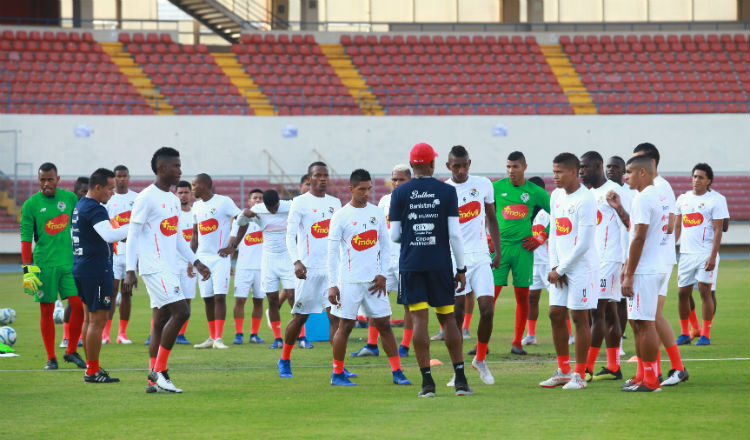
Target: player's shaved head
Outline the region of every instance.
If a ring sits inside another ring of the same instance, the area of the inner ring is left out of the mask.
[[[451,156],[455,158],[468,158],[469,154],[465,147],[461,145],[457,145],[452,147],[449,153],[449,161]]]
[[[113,168],[114,173],[120,172],[124,172],[129,174],[129,169],[124,165],[118,165]]]
[[[626,169],[627,181],[631,189],[635,189],[641,191],[646,187],[653,184],[653,179],[656,174],[656,169],[654,161],[647,154],[642,154],[631,157],[627,162]]]
[[[178,151],[176,149],[169,147],[160,147],[153,155],[151,161],[151,167],[154,174],[158,174],[158,169],[161,162],[168,160],[179,159],[180,156]]]
[[[578,170],[580,167],[580,162],[578,158],[574,154],[565,152],[567,153],[560,153],[553,159],[553,163],[565,168]]]
[[[518,151],[513,151],[508,155],[507,160],[508,161],[521,162],[519,163],[526,164],[526,160],[524,155],[522,152]]]
[[[585,153],[581,156],[581,161],[595,162],[603,164],[603,158],[600,153],[597,152],[592,150]]]
[[[212,179],[208,174],[204,173],[199,173],[201,174],[197,174],[194,178],[194,182],[199,183],[205,185],[208,189],[212,189],[213,188]]]
[[[640,155],[645,155],[654,160],[658,167],[660,160],[660,154],[657,148],[652,144],[647,142],[639,144],[634,148],[633,153]]]
[[[311,175],[313,168],[318,167],[322,167],[327,168],[327,164],[321,161],[317,161],[312,163],[308,166],[307,173],[307,177],[309,177]]]
[[[182,180],[177,183],[176,188],[181,188],[185,187],[189,189],[187,190],[191,190],[192,188],[191,184],[189,182]]]
[[[56,165],[50,162],[46,162],[41,164],[38,170],[40,172],[45,172],[54,171],[56,174],[58,171]]]
[[[534,176],[526,180],[533,183],[542,188],[545,189],[545,183],[543,179],[541,177],[537,176]]]
[[[652,176],[655,171],[655,167],[652,158],[645,154],[633,156],[629,159],[626,164],[626,168],[639,169],[643,169]]]
[[[280,200],[279,195],[277,191],[273,189],[270,189],[263,192],[263,202],[268,210],[275,212],[275,209],[277,209]]]

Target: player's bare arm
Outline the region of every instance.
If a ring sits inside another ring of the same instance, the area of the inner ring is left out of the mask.
[[[218,252],[221,257],[225,257],[230,256],[235,253],[239,244],[246,233],[248,228],[247,224],[241,226],[240,225],[236,236],[230,238],[228,246],[224,248],[219,250]]]
[[[190,249],[194,252],[196,252],[198,247],[198,234],[199,236],[198,228],[198,224],[196,223],[193,227],[193,233],[190,242]]]
[[[724,219],[714,219],[713,222],[714,232],[714,236],[713,240],[711,253],[705,264],[705,271],[713,271],[716,265],[716,260],[721,243],[721,239],[723,234],[723,225]]]
[[[500,243],[499,223],[497,217],[495,203],[485,203],[485,212],[488,232],[493,243]],[[492,261],[491,266],[494,270],[499,267],[501,260],[501,250],[499,244],[495,249],[495,254]]]
[[[636,224],[634,227],[634,235],[630,243],[630,248],[627,262],[622,279],[622,294],[626,297],[634,297],[633,287],[634,273],[640,260],[649,225],[645,224]]]
[[[611,207],[615,210],[622,223],[628,228],[630,227],[630,221],[629,214],[625,210],[621,202],[620,196],[614,191],[609,191],[606,196],[606,200]]]

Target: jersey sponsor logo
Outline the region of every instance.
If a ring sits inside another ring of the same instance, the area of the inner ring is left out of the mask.
[[[461,224],[466,223],[470,221],[479,216],[481,209],[481,203],[477,201],[473,201],[459,207],[459,220]]]
[[[528,213],[528,206],[523,204],[517,204],[513,205],[507,205],[502,209],[501,214],[504,219],[523,219],[527,217]]]
[[[170,236],[175,234],[178,230],[178,217],[176,216],[164,219],[160,223],[160,230],[164,236]]]
[[[247,233],[244,238],[245,245],[250,246],[263,243],[263,235],[262,231],[255,231],[257,232]]]
[[[218,229],[218,222],[216,219],[210,218],[199,223],[198,227],[200,235],[205,235],[213,232]]]
[[[193,234],[193,228],[187,228],[182,230],[182,235],[186,242],[190,242],[192,238]]]
[[[317,222],[311,226],[311,233],[314,237],[319,239],[324,238],[328,236],[329,232],[330,218],[322,221]]]
[[[572,229],[572,224],[569,218],[565,217],[555,218],[556,228],[556,235],[561,236],[566,235],[570,233]]]
[[[544,232],[545,230],[545,226],[541,224],[537,224],[532,226],[532,236],[535,237]]]
[[[49,220],[44,224],[45,232],[50,235],[55,235],[66,229],[69,221],[69,217],[68,214],[63,213]]]
[[[597,210],[597,214],[596,225],[599,225],[601,223],[602,219],[602,215],[601,211]]]
[[[117,214],[114,218],[120,226],[126,225],[130,223],[131,212],[130,210]]]
[[[703,223],[704,219],[703,215],[699,212],[694,212],[696,213],[684,214],[682,217],[682,222],[684,227],[692,227],[701,225]]]
[[[372,247],[377,243],[378,238],[378,234],[376,229],[370,229],[354,236],[351,240],[351,244],[353,248],[358,251],[363,251]]]

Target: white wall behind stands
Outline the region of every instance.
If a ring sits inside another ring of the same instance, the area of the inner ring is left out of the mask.
[[[376,117],[131,116],[41,115],[3,115],[0,119],[0,130],[18,130],[18,162],[30,162],[33,170],[46,161],[54,162],[62,175],[88,175],[96,168],[126,164],[133,175],[150,175],[150,156],[160,146],[173,146],[182,153],[183,172],[187,177],[202,172],[217,175],[255,175],[269,173],[263,150],[268,150],[288,174],[302,174],[309,163],[317,159],[316,149],[340,175],[346,175],[355,168],[363,167],[374,173],[389,173],[395,163],[407,163],[409,148],[417,142],[429,142],[440,153],[439,162],[443,163],[451,146],[461,144],[467,147],[473,160],[472,172],[503,176],[506,154],[517,149],[525,153],[530,173],[550,173],[552,159],[557,153],[568,151],[579,155],[593,148],[606,157],[616,154],[627,159],[636,144],[646,141],[654,143],[662,152],[660,171],[664,173],[688,173],[696,162],[708,162],[717,173],[750,174],[750,114],[704,114],[699,115],[560,116]],[[14,158],[11,135],[0,133],[0,171],[12,175]],[[296,137],[283,137],[282,132],[296,129]]]

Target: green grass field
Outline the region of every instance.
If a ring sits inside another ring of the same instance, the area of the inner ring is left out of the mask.
[[[691,380],[657,394],[621,393],[619,382],[589,384],[589,388],[579,392],[538,388],[537,384],[556,369],[548,321],[543,306],[538,326],[539,346],[531,347],[526,357],[508,355],[515,303],[510,288],[500,294],[488,359],[497,384],[486,387],[471,368],[466,373],[476,395],[458,398],[444,385],[452,375],[448,354],[442,343],[433,343],[432,356],[446,363],[432,370],[438,386],[438,398],[417,400],[418,385],[407,387],[393,386],[386,357],[347,360],[347,368],[359,374],[356,387],[342,389],[330,387],[331,353],[328,342],[316,342],[314,350],[294,350],[292,357],[294,379],[279,379],[275,365],[281,351],[255,345],[232,346],[229,350],[197,350],[187,346],[175,346],[170,359],[170,372],[175,384],[185,390],[183,395],[146,394],[147,349],[143,344],[149,328],[150,311],[143,286],[136,293],[129,335],[136,344],[103,346],[101,365],[123,381],[117,385],[83,384],[82,371],[62,362],[62,349],[57,349],[61,370],[49,372],[41,370],[46,361],[41,342],[38,306],[22,292],[20,274],[0,275],[0,307],[13,307],[19,316],[13,325],[19,335],[15,348],[21,357],[0,359],[0,398],[3,421],[2,438],[191,438],[238,438],[242,435],[262,435],[266,438],[376,438],[436,438],[445,435],[473,438],[600,438],[678,438],[747,438],[750,428],[750,321],[749,273],[747,260],[722,260],[720,273],[717,317],[712,329],[712,346],[681,348]],[[194,344],[208,336],[201,300],[195,304],[187,335]],[[665,313],[679,332],[674,275]],[[404,360],[404,372],[417,385],[421,380],[413,354]],[[359,348],[366,338],[366,330],[354,329],[348,351]],[[634,353],[631,329],[625,342],[626,360]],[[232,341],[233,323],[229,315],[224,340]],[[260,336],[271,343],[271,330],[263,323]],[[634,374],[634,363],[623,363],[624,375]],[[282,308],[282,326],[287,325],[289,308]],[[475,344],[475,338],[465,342],[465,351]],[[664,354],[663,370],[670,370]],[[472,324],[472,336],[476,331],[477,317]],[[57,344],[63,327],[57,326]],[[431,333],[438,327],[433,318]],[[398,339],[402,329],[394,329]]]

